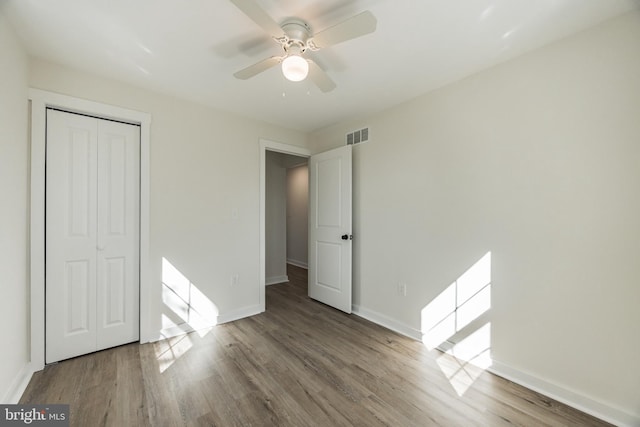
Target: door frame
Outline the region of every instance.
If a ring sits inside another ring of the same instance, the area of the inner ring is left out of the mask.
[[[260,312],[264,312],[266,309],[265,295],[266,287],[266,239],[265,235],[266,195],[266,152],[269,151],[309,158],[312,152],[307,148],[273,141],[260,138],[260,209],[259,216],[260,222],[259,231],[260,229],[259,255],[259,302]]]
[[[32,88],[29,92],[31,116],[30,227],[30,283],[31,367],[33,371],[43,370],[45,363],[45,192],[46,179],[45,170],[46,148],[46,108],[55,108],[70,112],[88,115],[104,119],[116,120],[140,126],[140,274],[140,342],[151,342],[150,325],[150,294],[151,284],[149,248],[149,191],[150,171],[149,158],[151,114]]]

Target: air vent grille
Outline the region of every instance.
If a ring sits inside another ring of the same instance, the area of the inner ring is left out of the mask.
[[[360,129],[346,134],[346,145],[354,145],[370,141],[369,140],[369,129],[367,126],[366,128]]]

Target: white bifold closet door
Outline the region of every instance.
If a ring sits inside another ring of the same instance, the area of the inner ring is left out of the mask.
[[[46,362],[50,363],[107,348],[139,340],[139,180],[140,130],[139,126],[48,109],[47,114],[46,200]]]

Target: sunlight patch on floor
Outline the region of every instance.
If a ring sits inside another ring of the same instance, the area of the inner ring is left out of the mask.
[[[170,338],[155,343],[155,353],[159,368],[160,373],[164,373],[176,361],[191,349],[193,345],[191,338],[187,335],[183,335],[178,337]]]
[[[491,327],[489,322],[472,334],[455,345],[437,358],[437,363],[459,396],[462,396],[483,372],[492,365],[490,350],[490,341]]]

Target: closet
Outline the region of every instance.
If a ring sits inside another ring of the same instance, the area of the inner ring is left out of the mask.
[[[140,126],[56,110],[47,109],[46,170],[45,317],[46,341],[45,360],[49,363],[139,340],[139,278]]]

